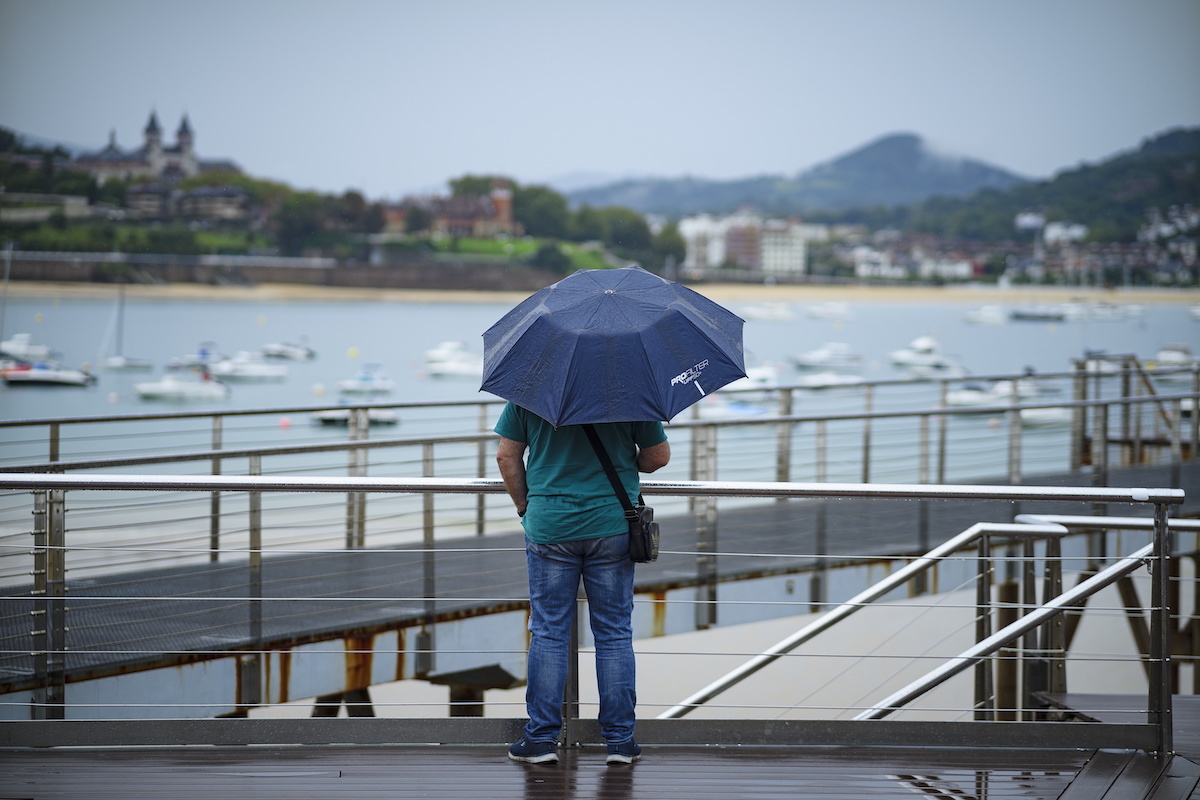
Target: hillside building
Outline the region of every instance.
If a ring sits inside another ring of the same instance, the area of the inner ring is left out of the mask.
[[[435,237],[493,238],[520,236],[523,232],[522,227],[513,218],[513,194],[510,184],[498,181],[487,195],[454,195],[449,197],[409,198],[385,209],[385,235],[400,235],[406,233],[408,216],[413,208],[421,208],[428,212],[431,221],[430,232]]]
[[[807,274],[807,247],[810,240],[828,238],[828,229],[824,226],[807,225],[795,220],[765,220],[756,214],[744,212],[720,218],[705,214],[684,218],[679,222],[678,229],[685,242],[686,250],[683,269],[694,271],[705,271],[727,267],[760,273],[772,277],[792,277]]]
[[[202,172],[222,171],[240,174],[242,170],[231,160],[204,160],[199,158],[194,149],[195,136],[186,113],[182,118],[175,135],[175,143],[170,145],[164,141],[162,128],[157,118],[156,112],[152,112],[143,132],[144,138],[142,146],[128,151],[117,144],[115,131],[111,132],[108,145],[104,149],[79,154],[69,164],[70,168],[91,174],[101,183],[110,179],[127,181],[150,180],[174,183]]]

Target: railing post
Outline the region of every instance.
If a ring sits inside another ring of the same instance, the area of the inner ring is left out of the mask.
[[[1021,689],[1019,694],[1020,712],[1020,719],[1030,721],[1034,719],[1035,700],[1032,693],[1041,685],[1037,675],[1039,659],[1034,657],[1038,646],[1037,629],[1031,629],[1024,634],[1021,641],[1020,663]],[[1021,567],[1021,617],[1030,614],[1037,608],[1037,594],[1034,541],[1026,536],[1021,543],[1022,554]]]
[[[434,526],[434,499],[431,493],[426,492],[422,496],[423,520],[423,591],[425,612],[421,629],[417,635],[418,650],[416,664],[417,675],[427,675],[434,670],[434,623],[436,612],[436,568]],[[434,448],[432,443],[427,442],[422,445],[422,477],[434,477]]]
[[[1091,449],[1092,461],[1092,486],[1097,487],[1108,486],[1108,446],[1109,404],[1101,403],[1095,406],[1095,419],[1093,429]],[[1096,503],[1092,506],[1094,515],[1103,516],[1107,514],[1107,503]],[[1099,537],[1102,542],[1106,542],[1103,531],[1094,535]],[[1106,544],[1101,544],[1101,551],[1106,550]],[[1100,552],[1099,556],[1103,557],[1104,553]]]
[[[822,610],[826,597],[827,514],[829,502],[827,498],[818,498],[814,547],[816,562],[810,582],[810,613],[816,613]],[[816,425],[815,482],[822,483],[827,482],[827,420],[817,420]]]
[[[861,483],[870,483],[871,436],[872,430],[872,420],[870,415],[873,409],[874,386],[868,385],[865,390],[864,397],[864,409],[863,430],[862,453],[862,464]]]
[[[221,492],[212,492],[210,496],[210,553],[209,560],[214,563],[219,560],[221,528],[220,510],[221,506]],[[223,415],[214,415],[212,425],[212,450],[217,453],[222,449],[223,427]],[[222,470],[222,459],[215,456],[212,460],[212,475],[220,475]]]
[[[476,536],[484,536],[486,532],[486,496],[480,493],[476,498]],[[488,444],[487,440],[481,440],[477,446],[477,477],[486,478],[488,474]],[[479,410],[479,429],[481,433],[487,433],[487,414],[488,406],[480,403]]]
[[[991,534],[983,534],[977,544],[976,622],[975,629],[976,643],[981,642],[992,634],[991,618],[992,610],[991,596],[993,580],[993,567],[991,553]],[[993,659],[980,659],[974,669],[974,719],[979,720],[994,720],[996,716],[995,692],[992,667]]]
[[[1132,433],[1131,452],[1131,460],[1128,466],[1138,466],[1142,464],[1145,456],[1143,429],[1144,403],[1128,403],[1124,405],[1131,418]]]
[[[791,482],[791,466],[792,434],[795,423],[783,422],[777,428],[776,461],[776,481],[781,482]],[[781,389],[780,396],[779,415],[785,417],[791,416],[793,405],[793,389]],[[776,502],[784,502],[787,498],[779,497]]]
[[[65,493],[62,489],[35,492],[34,515],[34,536],[35,546],[33,595],[38,598],[34,612],[34,641],[38,673],[43,683],[34,694],[34,704],[31,715],[35,719],[65,719],[66,597],[65,573]]]
[[[997,651],[997,662],[995,680],[996,711],[995,719],[1014,722],[1017,718],[1018,698],[1018,676],[1019,644],[1013,642]],[[1000,630],[1015,622],[1019,616],[1019,586],[1014,577],[1014,550],[1011,544],[1006,547],[1003,559],[1005,577],[998,585],[996,629]]]
[[[929,481],[929,437],[930,419],[928,414],[922,414],[919,418],[918,471],[918,483],[926,485]],[[926,552],[930,549],[929,538],[929,506],[927,500],[920,500],[917,507],[918,513],[917,538],[919,552]],[[914,577],[911,586],[911,595],[918,596],[928,592],[928,577],[924,572]],[[942,381],[943,391],[946,383]]]
[[[1081,404],[1087,397],[1087,376],[1085,360],[1075,360],[1074,365],[1074,374],[1072,378],[1074,406],[1072,408],[1070,467],[1070,471],[1077,471],[1083,467],[1085,459],[1085,449],[1087,441],[1087,407]]]
[[[1066,621],[1064,615],[1057,615],[1046,625],[1042,648],[1046,655],[1048,672],[1046,690],[1052,693],[1065,693],[1067,689],[1066,660]],[[1052,536],[1046,540],[1045,582],[1042,596],[1043,602],[1047,602],[1052,598],[1059,596],[1063,591],[1062,560],[1062,543],[1060,537]]]
[[[1129,403],[1121,403],[1121,439],[1123,443],[1122,448],[1122,464],[1130,466],[1133,462],[1133,444],[1131,424],[1132,420],[1132,409]],[[1120,384],[1120,398],[1129,398],[1131,394],[1131,377],[1128,359],[1123,359],[1121,363]]]
[[[52,422],[49,426],[49,456],[48,461],[57,463],[60,459],[60,443],[61,435],[59,422]]]
[[[938,445],[937,468],[937,483],[942,484],[946,483],[947,455],[948,431],[948,415],[942,414],[938,416]],[[941,406],[944,408],[946,404],[945,392],[946,388],[943,384],[943,396],[941,399]]]
[[[1166,504],[1156,503],[1154,509],[1154,539],[1151,594],[1151,644],[1149,677],[1148,723],[1158,725],[1159,737],[1159,753],[1170,753],[1173,749],[1173,716],[1172,701],[1173,685],[1170,665],[1172,632],[1170,622],[1168,560],[1170,556],[1169,530]]]
[[[355,549],[365,545],[365,493],[357,492],[348,492],[347,497],[346,536],[346,549]],[[350,410],[348,416],[348,434],[350,442],[356,442],[368,437],[366,431],[369,425],[368,413],[366,409],[356,408]],[[353,446],[348,449],[348,477],[363,477],[365,473],[365,451]]]
[[[715,554],[717,537],[715,498],[705,497],[693,498],[693,513],[696,532],[696,563],[697,577],[695,623],[697,630],[707,629],[716,623],[717,567]],[[716,480],[717,462],[716,429],[714,425],[704,425],[693,428],[693,480]]]
[[[249,600],[248,636],[251,652],[240,664],[241,671],[240,692],[237,702],[240,711],[246,708],[261,705],[263,701],[263,667],[262,546],[262,492],[248,492],[249,530],[248,594]],[[256,455],[249,458],[249,475],[262,475],[261,458]]]
[[[1014,404],[1006,413],[1009,437],[1008,446],[1008,480],[1010,485],[1016,486],[1022,483],[1022,427],[1020,411]],[[1019,501],[1014,501],[1011,505],[1011,513],[1014,518],[1021,512],[1021,506]]]

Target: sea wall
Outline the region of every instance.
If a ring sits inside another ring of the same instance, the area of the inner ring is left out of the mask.
[[[563,275],[518,264],[495,262],[463,262],[419,259],[399,261],[383,265],[343,264],[330,259],[303,259],[203,256],[168,256],[108,254],[31,254],[15,253],[8,268],[9,279],[19,281],[112,283],[124,280],[141,284],[174,284],[235,285],[284,284],[356,288],[509,291],[534,291],[558,280]]]

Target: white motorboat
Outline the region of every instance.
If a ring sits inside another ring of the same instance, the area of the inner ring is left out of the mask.
[[[862,357],[849,343],[837,342],[828,342],[815,349],[792,357],[793,361],[797,367],[807,369],[833,369],[857,367],[862,362]]]
[[[797,381],[797,385],[809,389],[820,389],[858,385],[863,383],[865,379],[860,375],[842,373],[831,371],[823,371],[803,376]]]
[[[1193,320],[1200,321],[1200,303],[1189,307],[1188,311],[1190,316]]]
[[[317,354],[314,349],[304,344],[288,343],[269,343],[260,348],[264,357],[301,361],[315,359]]]
[[[36,362],[32,364],[20,364],[6,368],[0,374],[6,384],[12,386],[65,386],[84,387],[96,382],[96,377],[87,371],[63,367],[57,364],[44,362]]]
[[[985,305],[976,309],[970,310],[964,314],[964,319],[968,322],[975,324],[980,324],[993,325],[1004,324],[1007,319],[1007,315],[1001,305]]]
[[[288,372],[287,366],[279,364],[270,364],[264,361],[259,354],[246,351],[239,351],[234,357],[221,360],[211,364],[209,368],[214,377],[224,380],[245,381],[272,381],[286,379]]]
[[[837,321],[849,319],[852,315],[850,307],[848,303],[839,301],[827,301],[806,308],[806,313],[810,318]]]
[[[466,344],[460,341],[446,341],[425,352],[425,374],[436,377],[458,377],[481,378],[483,371],[483,357],[468,350]]]
[[[952,407],[992,406],[1008,402],[1011,398],[1001,398],[989,389],[979,385],[968,385],[958,389],[946,392],[945,405]]]
[[[230,393],[229,387],[204,372],[198,380],[184,378],[167,372],[159,380],[137,383],[132,386],[132,390],[143,400],[155,400],[180,402],[193,401],[217,401],[227,399]]]
[[[1157,351],[1152,361],[1146,365],[1160,380],[1175,381],[1191,381],[1195,370],[1200,366],[1200,359],[1195,356],[1188,345],[1184,343],[1171,343],[1164,346]]]
[[[336,408],[313,412],[311,418],[314,422],[325,425],[333,425],[348,426],[352,409],[346,408]],[[399,423],[399,416],[396,412],[389,409],[373,409],[367,409],[367,420],[369,425],[391,425]]]
[[[35,361],[48,358],[52,355],[52,348],[46,345],[34,344],[30,333],[16,333],[9,339],[0,342],[0,354],[13,358],[26,361]]]
[[[1008,380],[997,381],[988,387],[977,385],[968,385],[956,390],[947,392],[945,401],[947,406],[994,406],[1010,404],[1015,400],[1026,400],[1039,395],[1041,391],[1036,382],[1030,378],[1021,378],[1016,381]]]
[[[968,370],[952,359],[947,357],[940,357],[921,364],[912,364],[903,368],[912,379],[947,379],[964,378],[969,374]]]
[[[380,365],[376,364],[367,364],[352,378],[338,382],[338,388],[341,393],[350,394],[362,394],[366,395],[391,393],[395,386],[395,382],[385,376]]]
[[[921,336],[913,340],[908,347],[893,351],[888,355],[893,365],[908,367],[927,367],[940,368],[946,365],[947,359],[942,353],[940,344],[933,336]]]

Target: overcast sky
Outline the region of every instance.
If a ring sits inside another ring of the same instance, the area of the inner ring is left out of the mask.
[[[169,144],[184,112],[189,116],[200,157],[233,159],[249,174],[327,193],[358,189],[374,200],[443,187],[447,179],[470,173],[506,174],[527,185],[579,174],[725,178],[795,173],[893,132],[912,131],[944,151],[975,157],[1033,178],[1106,157],[1170,127],[1200,125],[1200,0],[605,0],[601,2],[548,0],[0,0],[0,124],[28,135],[99,148],[115,129],[119,146],[138,147],[150,111],[157,111]]]

